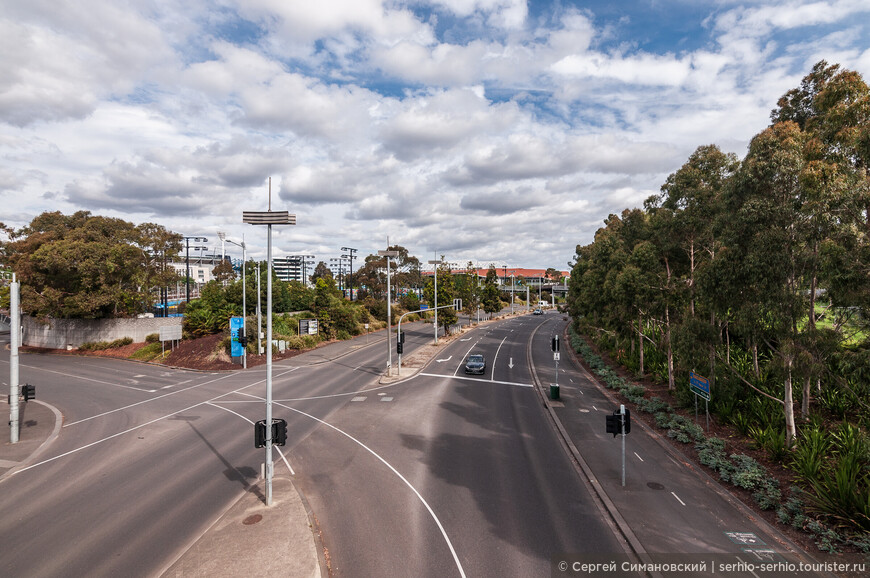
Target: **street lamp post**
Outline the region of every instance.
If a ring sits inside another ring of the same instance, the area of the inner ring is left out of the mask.
[[[245,274],[246,262],[246,247],[243,236],[241,244],[230,240],[225,239],[225,235],[222,233],[218,233],[221,238],[222,242],[226,242],[240,247],[243,251],[242,273],[243,291],[243,315],[242,338],[246,337],[246,319],[247,315],[246,306],[246,278]],[[243,348],[243,368],[246,369],[246,362],[247,344]]]
[[[272,329],[272,225],[296,225],[295,215],[291,215],[286,211],[278,211],[274,212],[270,210],[265,212],[243,212],[243,223],[267,226],[267,271],[268,275],[267,292],[267,345],[268,351],[266,363],[266,418],[265,447],[266,461],[265,465],[266,483],[266,506],[272,506],[272,482],[274,466],[272,459],[272,355],[271,347]]]
[[[438,266],[443,263],[443,255],[441,260],[429,260],[427,264],[435,265],[434,270],[434,307],[435,311],[434,322],[435,327],[434,336],[434,344],[438,345],[438,301],[437,303],[438,295],[437,288]]]
[[[383,256],[387,258],[387,335],[388,353],[387,372],[389,376],[391,372],[391,355],[392,351],[391,344],[391,298],[390,275],[390,257],[398,257],[398,251],[392,250],[387,250],[385,251],[378,251],[378,256]]]
[[[349,292],[350,300],[353,301],[353,285],[352,281],[353,269],[353,261],[355,257],[355,254],[358,250],[355,248],[346,247],[342,247],[341,250],[348,252],[348,256],[350,264],[349,271],[348,283],[349,287]]]
[[[185,259],[186,269],[186,302],[189,303],[190,299],[190,272],[189,259],[190,241],[192,240],[196,243],[203,243],[208,241],[208,239],[204,237],[186,237],[185,235],[184,239],[186,247],[186,255]],[[193,250],[206,250],[208,247],[195,246]]]

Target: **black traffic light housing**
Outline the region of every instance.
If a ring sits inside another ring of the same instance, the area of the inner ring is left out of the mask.
[[[35,385],[26,384],[22,386],[21,391],[25,401],[32,400],[30,399],[35,399]]]
[[[624,417],[617,408],[612,415],[606,415],[606,433],[611,433],[615,436],[623,433],[628,434],[630,431],[630,426],[631,422],[630,417],[630,410],[626,407]],[[623,416],[624,418],[624,431],[623,428]]]
[[[402,341],[398,341],[396,346],[397,348],[397,352],[398,354],[402,354],[403,352],[403,345]]]
[[[557,336],[553,336],[551,346],[553,352],[558,352],[560,349],[560,342],[558,334]]]
[[[286,444],[287,436],[287,422],[283,419],[272,418],[271,434],[272,444],[282,446]],[[265,447],[266,437],[266,425],[265,420],[259,420],[254,424],[255,428],[255,448],[261,448]]]
[[[248,341],[248,339],[246,335],[241,335],[237,338],[239,343],[243,348],[247,347]]]

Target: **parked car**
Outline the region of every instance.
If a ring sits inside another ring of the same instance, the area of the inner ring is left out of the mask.
[[[485,357],[480,354],[471,354],[466,360],[465,369],[465,373],[472,374],[484,374],[486,369],[486,364]]]
[[[543,313],[542,309],[538,308],[533,311],[534,316],[535,315],[542,315]]]

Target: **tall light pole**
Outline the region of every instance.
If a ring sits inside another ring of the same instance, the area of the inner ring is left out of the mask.
[[[267,272],[268,276],[267,291],[267,345],[268,351],[266,363],[266,392],[265,447],[266,461],[265,465],[266,475],[266,506],[272,506],[272,482],[274,466],[272,459],[272,355],[271,347],[272,333],[272,225],[296,225],[295,215],[291,215],[286,211],[269,211],[263,212],[243,211],[243,222],[248,224],[261,225],[267,225]],[[271,198],[269,204],[271,208]]]
[[[397,257],[399,253],[395,250],[387,250],[385,251],[378,251],[378,256],[383,256],[387,258],[387,333],[388,355],[387,369],[388,375],[391,373],[391,356],[392,352],[391,341],[391,298],[390,275],[391,266],[390,261],[390,257]]]
[[[352,282],[353,268],[353,261],[355,257],[355,254],[358,250],[355,248],[346,247],[342,247],[341,250],[348,252],[348,256],[350,263],[348,284],[350,289],[349,293],[351,302],[353,300],[353,286]]]
[[[189,259],[190,241],[192,240],[196,243],[203,243],[208,241],[208,239],[204,237],[188,237],[186,236],[182,238],[185,242],[186,248],[186,255],[185,259],[186,269],[186,302],[189,303],[190,299],[190,272]],[[194,246],[194,250],[207,250],[207,247],[198,246]]]
[[[246,306],[246,279],[245,275],[246,261],[246,247],[243,235],[241,244],[238,243],[231,240],[225,240],[225,233],[218,233],[222,241],[233,244],[242,248],[243,252],[242,272],[243,292],[243,316],[242,337],[246,337],[246,319],[247,315]],[[247,345],[243,349],[243,368],[246,369],[246,361]]]
[[[435,311],[434,324],[435,325],[434,340],[436,346],[438,343],[438,295],[437,288],[438,266],[443,264],[443,255],[441,260],[429,260],[427,264],[435,265],[434,270],[434,307]]]
[[[9,393],[10,418],[9,422],[10,428],[10,443],[14,444],[19,442],[19,352],[21,332],[20,309],[20,284],[17,280],[14,272],[9,286],[10,290],[10,370]]]

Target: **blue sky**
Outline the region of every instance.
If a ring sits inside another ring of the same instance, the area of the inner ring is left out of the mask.
[[[441,253],[451,262],[566,269],[577,244],[587,244],[608,214],[641,205],[700,145],[715,144],[742,157],[752,136],[765,128],[776,101],[822,59],[868,75],[870,66],[870,7],[865,0],[808,1],[668,0],[648,1],[384,0],[188,0],[82,0],[74,4],[35,0],[0,4],[0,221],[17,229],[45,210],[88,211],[138,222],[156,222],[185,235],[204,235],[218,251],[217,231],[247,242],[255,259],[265,257],[264,232],[241,224],[242,210],[266,210],[268,177],[272,178],[272,207],[296,213],[298,226],[275,231],[275,254],[312,254],[327,262],[349,245],[364,256],[397,242],[425,261]]]

